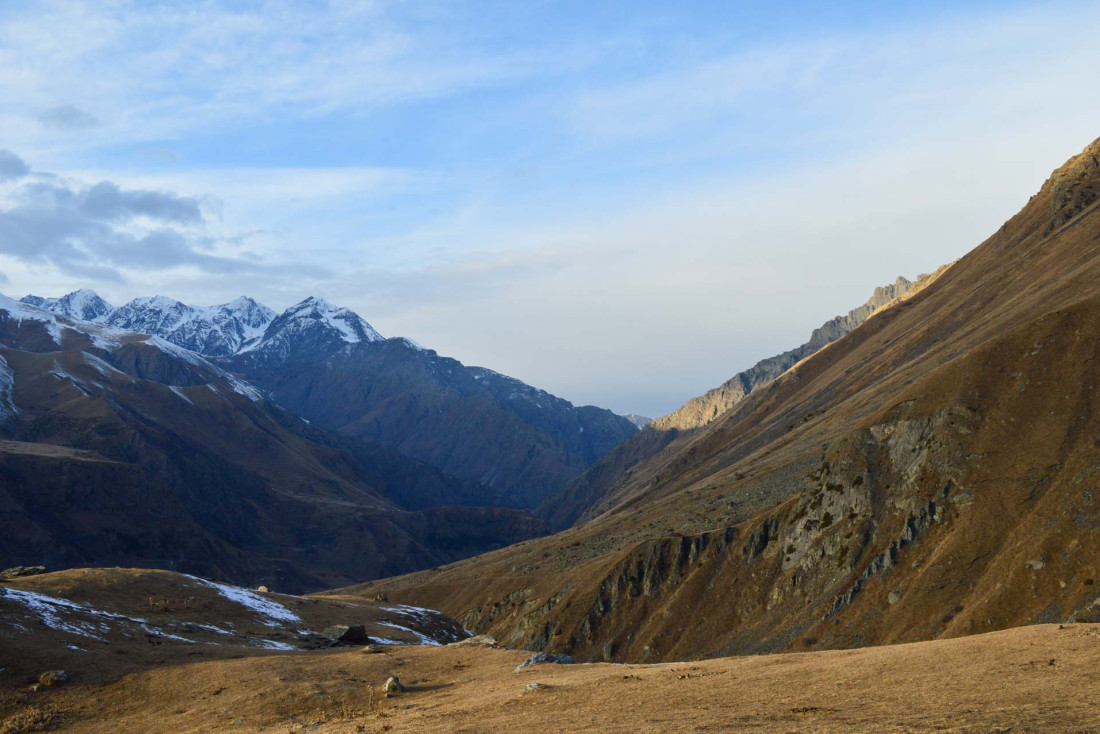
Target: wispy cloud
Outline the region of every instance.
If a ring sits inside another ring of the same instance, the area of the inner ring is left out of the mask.
[[[206,273],[229,274],[253,273],[286,274],[292,271],[240,253],[218,253],[240,245],[240,238],[211,234],[200,199],[168,191],[124,188],[109,180],[90,183],[46,173],[32,173],[26,163],[12,152],[0,151],[0,177],[15,181],[0,200],[0,255],[28,265],[53,268],[66,275],[122,283],[128,274],[188,268]],[[295,272],[320,273],[324,270],[312,262],[294,267]]]
[[[37,120],[46,127],[60,130],[73,131],[96,127],[101,124],[100,120],[90,113],[70,104],[65,104],[44,110],[37,115]]]

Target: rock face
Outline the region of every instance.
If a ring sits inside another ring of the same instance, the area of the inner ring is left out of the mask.
[[[510,646],[572,654],[581,660],[656,661],[742,653],[850,647],[953,637],[1039,622],[1091,619],[1097,614],[1100,544],[1096,437],[1100,432],[1100,248],[1100,204],[1093,200],[1052,230],[1052,214],[1089,198],[1065,188],[1086,192],[1100,181],[1093,159],[1100,140],[1060,169],[1016,217],[923,289],[879,311],[859,327],[749,394],[741,403],[701,428],[685,432],[623,474],[603,514],[554,537],[455,564],[441,573],[388,580],[371,586],[458,615],[465,628],[494,635]]]
[[[547,499],[535,512],[555,529],[562,529],[576,522],[590,519],[606,508],[602,502],[614,486],[633,467],[661,451],[685,432],[694,431],[712,422],[737,405],[753,391],[777,378],[799,362],[852,331],[886,305],[922,289],[945,271],[946,266],[929,275],[920,275],[915,282],[899,276],[893,284],[876,288],[869,300],[845,315],[835,317],[815,330],[807,342],[796,348],[764,360],[701,396],[693,399],[672,414],[639,425],[640,433],[615,447],[586,472],[572,481],[558,493]]]

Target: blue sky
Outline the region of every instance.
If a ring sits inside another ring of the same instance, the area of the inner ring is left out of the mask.
[[[1100,101],[1095,93],[1099,3],[399,2],[8,2],[0,7],[0,146],[27,163],[30,174],[0,179],[0,290],[16,296],[93,287],[114,303],[155,292],[206,305],[249,293],[279,310],[311,294],[354,308],[385,335],[405,335],[468,363],[489,366],[578,402],[659,416],[767,355],[798,345],[819,323],[862,302],[877,285],[932,269],[969,251],[1025,202],[1052,169],[1100,134]],[[123,215],[89,207],[87,193],[104,181],[118,188],[119,201],[143,202]]]

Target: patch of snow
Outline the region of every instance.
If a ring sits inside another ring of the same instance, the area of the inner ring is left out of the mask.
[[[430,351],[414,340],[410,338],[406,337],[398,337],[399,341],[403,342],[407,346],[412,349],[416,351],[425,352]]]
[[[195,641],[187,638],[165,632],[162,630],[146,625],[142,625],[142,629],[149,635],[156,637],[162,637],[168,639],[185,642],[191,644],[195,644]]]
[[[213,365],[200,355],[166,340],[156,335],[147,338],[144,342],[155,347],[166,354],[175,357],[195,366],[201,367],[213,371],[217,370]]]
[[[81,614],[94,618],[120,621],[145,625],[146,620],[100,611],[87,606],[67,600],[29,591],[4,587],[0,587],[0,598],[11,599],[22,604],[38,616],[41,622],[52,629],[79,635],[102,641],[98,633],[108,632],[110,628],[105,624],[91,621],[64,620],[62,614]]]
[[[419,644],[430,646],[442,646],[441,643],[417,631],[394,623],[386,622],[377,622],[377,624],[400,630],[411,634],[415,636],[419,639]]]
[[[297,651],[298,648],[290,644],[273,640],[263,639],[257,639],[253,641],[257,647],[268,649],[288,651]]]
[[[440,614],[437,610],[409,605],[405,605],[401,604],[392,606],[380,607],[381,609],[401,614],[421,617],[427,615],[432,616],[436,616]]]
[[[243,381],[228,373],[221,374],[233,391],[255,402],[265,399],[264,393],[257,388],[248,383]]]
[[[82,352],[85,364],[96,370],[105,377],[109,377],[113,374],[121,375],[133,382],[133,379],[104,360],[95,355],[85,351],[86,352]]]
[[[409,645],[413,643],[379,637],[371,635],[371,639],[380,644],[389,645]]]
[[[94,393],[88,385],[78,378],[65,371],[55,359],[53,367],[49,373],[57,379],[68,382],[78,389],[82,395],[89,396]]]
[[[248,608],[259,615],[268,619],[264,622],[269,626],[278,626],[282,622],[301,622],[300,617],[284,606],[268,599],[251,590],[210,581],[193,576],[188,577],[215,589],[224,597],[232,601]]]
[[[20,412],[13,401],[15,382],[15,378],[14,373],[2,355],[0,355],[0,420],[4,420],[13,417]]]
[[[169,389],[175,394],[183,400],[189,404],[194,405],[194,403],[185,395],[180,387],[176,386],[169,386]]]

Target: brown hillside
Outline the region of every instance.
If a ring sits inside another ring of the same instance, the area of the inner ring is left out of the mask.
[[[918,294],[879,312],[860,327],[809,358],[676,447],[638,465],[607,501],[609,510],[585,526],[441,568],[358,588],[440,608],[476,631],[490,631],[514,645],[572,652],[584,658],[635,661],[685,659],[732,653],[849,646],[956,636],[1035,622],[1094,617],[1100,577],[1100,455],[1096,361],[1100,327],[1100,210],[1092,197],[1100,179],[1099,140],[1059,169],[1016,217]]]

